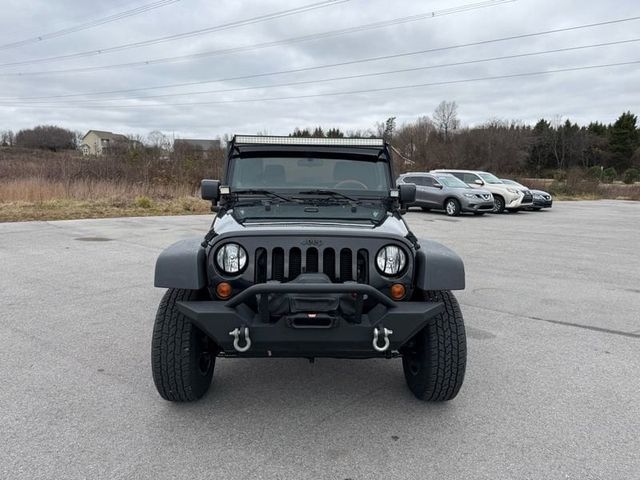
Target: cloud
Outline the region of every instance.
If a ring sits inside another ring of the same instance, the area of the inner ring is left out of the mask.
[[[25,128],[38,124],[54,124],[81,131],[93,128],[143,135],[154,129],[183,137],[210,137],[227,134],[265,132],[284,135],[297,126],[337,126],[344,129],[366,129],[392,115],[402,123],[430,113],[442,99],[456,100],[463,123],[471,126],[492,118],[515,119],[531,123],[542,117],[564,116],[581,123],[597,120],[610,123],[623,111],[640,107],[640,64],[518,78],[502,79],[349,95],[331,93],[424,83],[447,82],[472,78],[639,60],[637,43],[394,74],[292,86],[163,98],[103,101],[104,95],[81,98],[48,100],[48,106],[7,105],[14,98],[138,88],[256,74],[459,44],[633,16],[637,14],[634,0],[619,1],[614,12],[605,1],[522,1],[328,38],[187,61],[81,73],[11,76],[1,74],[78,68],[141,61],[258,44],[439,10],[473,2],[462,0],[454,5],[443,0],[430,2],[371,0],[354,0],[331,7],[197,37],[117,52],[56,62],[0,68],[0,130]],[[103,48],[165,36],[309,4],[312,0],[257,2],[183,0],[175,4],[89,30],[1,52],[0,63],[29,60]],[[334,77],[417,67],[636,38],[640,20],[525,39],[321,70],[111,96],[135,96],[231,89],[324,79]],[[77,0],[19,2],[7,0],[3,10],[3,23],[11,27],[0,30],[0,45],[136,7],[125,1],[111,2],[98,12],[92,4]],[[264,98],[328,94],[328,96],[271,101]],[[86,104],[113,104],[114,108],[94,108]],[[194,103],[188,106],[171,106],[176,103]]]

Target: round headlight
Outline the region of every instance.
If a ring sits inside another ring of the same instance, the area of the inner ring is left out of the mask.
[[[406,256],[403,250],[397,246],[393,245],[388,245],[381,248],[376,255],[376,263],[380,272],[386,275],[397,275],[402,272],[406,264]]]
[[[247,254],[244,248],[237,244],[233,243],[228,243],[221,246],[216,253],[216,262],[219,269],[228,274],[237,274],[245,268],[247,261]]]

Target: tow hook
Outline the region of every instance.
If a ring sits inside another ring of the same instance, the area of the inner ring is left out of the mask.
[[[389,348],[390,344],[389,336],[394,333],[393,331],[383,327],[382,326],[380,331],[376,326],[373,330],[373,340],[372,344],[374,349],[379,352],[384,352]],[[384,336],[384,342],[382,346],[378,345],[379,336],[382,332]]]
[[[249,335],[249,331],[248,327],[243,327],[242,329],[236,328],[228,334],[234,337],[233,345],[235,350],[241,353],[245,352],[249,350],[251,346],[251,340]],[[240,337],[243,337],[245,344],[244,346],[240,346]]]

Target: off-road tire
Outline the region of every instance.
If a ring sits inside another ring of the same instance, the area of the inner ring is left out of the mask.
[[[495,195],[494,196],[494,208],[491,213],[503,213],[505,209],[505,202],[503,198],[499,196]]]
[[[461,387],[464,379],[466,364],[466,337],[463,316],[455,296],[449,291],[430,291],[421,293],[421,299],[428,301],[444,302],[445,311],[437,316],[422,330],[401,350],[403,361],[403,368],[406,381],[409,388],[418,399],[429,401],[446,401],[455,398]]]
[[[176,302],[203,299],[207,295],[201,291],[178,289],[169,289],[162,298],[156,316],[152,340],[152,368],[153,380],[160,395],[166,400],[178,402],[194,401],[202,397],[210,387],[217,353],[217,346],[195,326],[178,310]]]
[[[460,203],[457,199],[453,198],[449,198],[444,202],[444,207],[445,211],[448,216],[456,216],[460,215],[461,211],[461,208]]]

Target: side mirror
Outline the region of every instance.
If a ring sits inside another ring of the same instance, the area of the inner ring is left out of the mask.
[[[399,201],[401,205],[405,205],[414,203],[416,198],[416,184],[402,184],[398,186],[399,196]]]
[[[218,180],[203,179],[201,182],[201,198],[205,200],[209,200],[215,203],[219,200],[220,194],[220,181]]]
[[[436,183],[435,182],[434,187],[439,189],[443,189],[443,185],[438,183]]]
[[[481,185],[480,186],[484,185],[484,181],[480,180],[481,179],[477,179],[473,182],[477,185]]]

